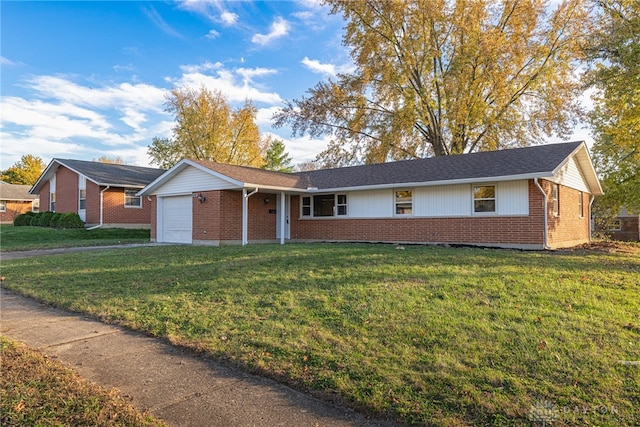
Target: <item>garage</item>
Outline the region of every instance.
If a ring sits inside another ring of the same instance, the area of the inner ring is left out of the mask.
[[[179,243],[192,244],[192,195],[185,196],[161,197],[161,215],[158,221],[162,221],[161,228],[162,232],[159,241],[167,243]]]

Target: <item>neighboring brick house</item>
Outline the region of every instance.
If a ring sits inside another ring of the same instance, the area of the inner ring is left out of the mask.
[[[27,185],[23,185],[11,184],[0,181],[0,223],[12,223],[15,217],[20,214],[29,211],[37,212],[39,208],[39,202],[38,197],[28,193],[31,187]]]
[[[609,225],[609,229],[612,239],[622,241],[640,241],[640,214],[638,213],[633,214],[627,208],[622,208],[613,223]]]
[[[65,159],[53,159],[31,189],[31,194],[39,194],[41,211],[70,212],[77,212],[87,227],[149,228],[151,220],[151,202],[135,193],[160,176],[165,171],[160,169],[117,164]]]
[[[504,150],[288,174],[238,166],[184,159],[138,193],[152,199],[151,239],[160,242],[207,244],[246,244],[250,242],[325,241],[456,244],[531,249],[571,247],[590,241],[590,209],[593,197],[603,193],[585,144],[581,141]]]

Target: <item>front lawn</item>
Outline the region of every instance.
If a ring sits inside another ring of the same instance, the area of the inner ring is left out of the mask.
[[[210,354],[226,362],[282,381],[306,391],[345,403],[370,414],[418,425],[530,425],[534,422],[553,421],[553,425],[629,425],[640,418],[640,348],[640,249],[630,246],[628,253],[582,252],[552,253],[414,246],[399,250],[389,245],[324,244],[293,244],[214,248],[179,246],[140,247],[7,261],[3,263],[4,286],[55,305],[137,329]]]
[[[148,243],[150,239],[150,229],[129,229],[101,228],[93,230],[79,229],[60,229],[43,227],[21,226],[17,227],[4,224],[0,226],[0,248],[2,252],[58,248],[65,247],[94,246],[115,245],[133,243]]]

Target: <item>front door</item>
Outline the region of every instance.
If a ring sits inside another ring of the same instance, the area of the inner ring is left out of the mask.
[[[278,194],[276,197],[276,238],[280,239],[282,235],[282,215],[283,213],[281,207],[282,194]],[[290,223],[289,219],[290,215],[290,195],[284,195],[285,199],[285,207],[284,211],[285,219],[285,232],[284,239],[290,239]]]

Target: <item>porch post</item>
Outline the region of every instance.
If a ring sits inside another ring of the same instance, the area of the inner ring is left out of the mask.
[[[280,218],[280,243],[281,245],[285,244],[286,224],[286,212],[285,210],[286,206],[285,193],[286,192],[282,191],[280,197],[280,213],[281,211]]]
[[[247,190],[243,187],[242,194],[242,246],[247,245],[248,241],[248,201]]]

